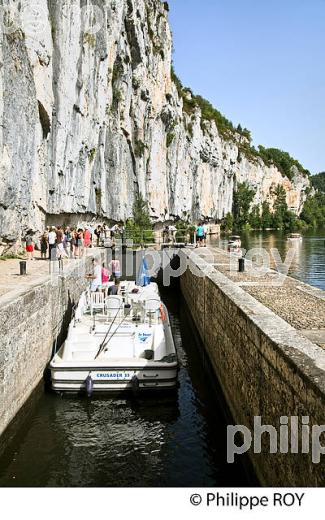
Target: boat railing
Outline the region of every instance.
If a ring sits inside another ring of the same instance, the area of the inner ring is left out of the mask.
[[[97,324],[110,324],[118,318],[125,320],[128,319],[138,325],[141,324],[149,324],[149,326],[160,323],[162,319],[161,307],[162,305],[161,300],[157,298],[147,298],[141,301],[132,301],[126,297],[124,301],[119,296],[109,296],[104,299],[104,305],[101,301],[98,305],[93,308],[93,312],[91,313],[90,305],[88,312],[90,312],[93,322],[92,329],[95,334]]]

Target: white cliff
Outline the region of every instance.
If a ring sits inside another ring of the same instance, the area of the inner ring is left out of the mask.
[[[172,79],[171,70],[172,38],[168,20],[167,5],[157,0],[104,0],[95,2],[75,0],[2,0],[0,23],[0,237],[7,242],[18,240],[28,229],[41,230],[47,219],[55,217],[57,222],[68,220],[70,214],[105,217],[117,221],[131,217],[135,193],[140,192],[148,200],[152,220],[157,223],[176,217],[198,219],[204,217],[219,219],[231,210],[235,183],[246,181],[256,189],[255,204],[269,199],[271,185],[282,184],[288,192],[288,206],[299,213],[310,181],[297,170],[292,182],[282,176],[275,166],[267,167],[261,159],[250,160],[239,152],[238,145],[221,137],[214,122],[202,124],[199,107],[190,115],[183,110],[183,101]]]

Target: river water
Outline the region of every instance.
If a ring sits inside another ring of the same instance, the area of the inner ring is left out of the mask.
[[[247,459],[239,457],[234,465],[226,464],[226,424],[233,423],[221,391],[215,384],[209,373],[209,363],[203,358],[203,351],[188,311],[178,291],[163,289],[163,297],[169,309],[174,336],[180,361],[179,388],[176,398],[168,399],[153,397],[137,400],[110,398],[62,398],[40,388],[28,405],[27,409],[0,441],[0,486],[223,486],[248,486],[257,484]],[[303,242],[295,245],[296,255],[288,274],[310,284],[325,290],[325,232],[310,232],[304,236]],[[251,233],[243,236],[243,247],[248,250],[254,248],[277,248],[284,261],[290,245],[285,235],[279,232]],[[225,248],[227,242],[219,239],[215,244]]]
[[[287,240],[287,235],[282,232],[253,232],[242,234],[242,247],[248,251],[254,248],[263,248],[268,254],[273,249],[277,249],[283,262],[284,262],[290,248],[293,248],[295,254],[288,273],[291,276],[301,281],[319,288],[325,290],[325,230],[320,230],[316,231],[312,230],[304,233],[302,242],[293,243]],[[212,244],[218,245],[218,247],[227,248],[227,240],[212,240]],[[271,253],[270,260],[271,267],[275,267]]]

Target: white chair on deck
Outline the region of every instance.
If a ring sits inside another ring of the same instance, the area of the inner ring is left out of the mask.
[[[105,307],[105,297],[104,293],[100,292],[92,292],[90,296],[90,306],[91,316],[93,316],[95,310],[100,310],[104,313]]]
[[[124,317],[124,311],[123,298],[120,296],[108,296],[106,299],[106,310],[107,316],[109,319],[122,318]]]
[[[160,299],[152,298],[147,298],[144,303],[145,303],[145,312],[147,316],[153,317],[157,314],[160,309],[161,304],[161,300]]]

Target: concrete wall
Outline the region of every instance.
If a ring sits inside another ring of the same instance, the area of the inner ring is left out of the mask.
[[[218,272],[199,278],[192,271],[201,272],[206,265],[204,259],[190,261],[190,267],[181,278],[181,288],[206,349],[230,407],[236,424],[245,425],[253,432],[254,416],[262,416],[262,424],[274,425],[279,431],[280,416],[298,416],[301,425],[301,416],[310,416],[310,424],[325,425],[325,353],[321,348],[307,340],[289,325],[227,278]],[[263,435],[262,454],[255,454],[250,449],[249,454],[257,474],[262,484],[272,486],[320,486],[325,484],[324,461],[317,465],[312,463],[310,454],[269,454],[269,435]]]
[[[13,297],[9,294],[0,298],[0,434],[2,433],[42,379],[44,371],[51,357],[54,343],[57,337],[64,333],[66,326],[69,322],[73,305],[78,302],[80,296],[87,284],[85,274],[91,271],[91,257],[84,261],[78,261],[67,269],[64,277],[48,276],[40,283],[33,285],[26,291]]]

